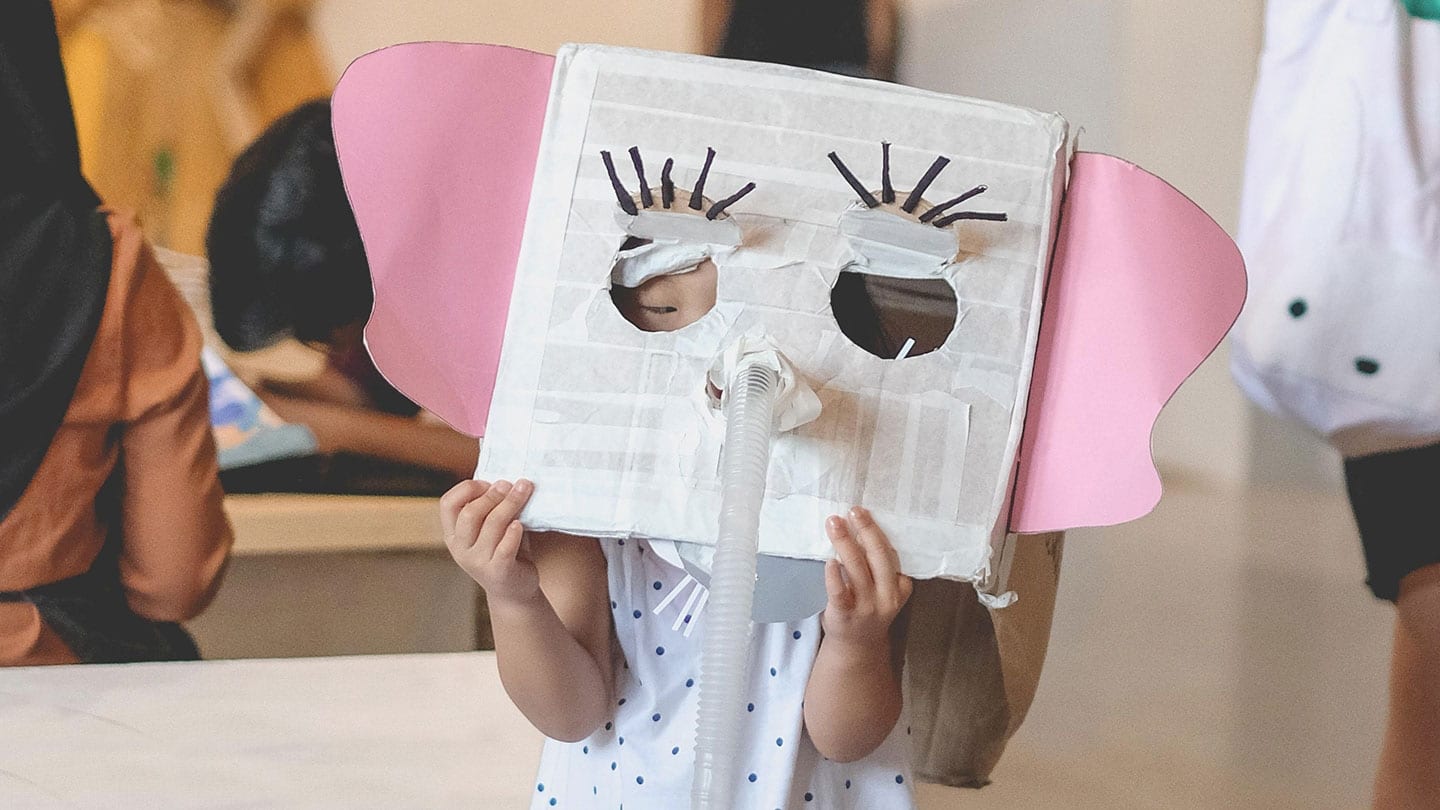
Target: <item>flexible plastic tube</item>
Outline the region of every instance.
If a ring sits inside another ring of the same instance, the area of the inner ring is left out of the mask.
[[[695,772],[692,790],[692,810],[730,810],[736,805],[733,800],[749,650],[760,515],[774,431],[773,406],[780,379],[774,370],[760,365],[742,365],[731,381],[721,468],[721,507],[718,538],[712,565],[709,604],[702,648]]]

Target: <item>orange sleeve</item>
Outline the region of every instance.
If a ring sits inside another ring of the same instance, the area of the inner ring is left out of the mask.
[[[208,405],[208,382],[200,364],[201,335],[193,317],[133,223],[113,218],[116,266],[133,266],[136,278],[130,288],[121,350],[126,374],[124,418],[120,440],[120,467],[123,477],[121,578],[130,604],[137,614],[158,621],[179,621],[193,617],[206,607],[217,589],[234,538],[224,511]]]

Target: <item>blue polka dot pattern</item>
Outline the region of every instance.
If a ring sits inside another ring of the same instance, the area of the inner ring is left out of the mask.
[[[809,792],[804,794],[804,801],[809,802],[813,801],[813,794]]]
[[[582,754],[588,754],[589,750],[589,747],[590,746],[586,745],[582,747]]]
[[[643,615],[641,611],[637,609],[632,612],[632,616],[636,619],[640,619]]]
[[[636,779],[637,784],[643,785],[644,784],[644,780],[643,776],[637,776]]]
[[[610,767],[612,771],[616,770],[618,766],[618,763],[614,761],[613,760]]]
[[[684,685],[688,688],[693,687],[694,683],[694,678],[687,678]]]
[[[770,671],[770,675],[773,677],[777,676],[778,672],[776,668],[775,667],[771,667],[769,671]]]
[[[662,646],[657,646],[655,651],[657,655],[665,655],[665,648]]]
[[[776,741],[777,748],[783,746],[783,738],[778,738],[777,736]]]
[[[652,586],[654,590],[661,590],[663,586],[661,582],[657,580],[653,584]]]
[[[671,750],[672,755],[678,755],[680,748],[677,746],[672,748],[672,752]]]
[[[797,630],[793,632],[792,636],[795,640],[799,640],[802,636],[801,631]]]
[[[557,804],[557,799],[552,797],[549,801],[549,805],[552,806],[556,806]]]
[[[660,722],[662,714],[658,713],[654,713],[651,719],[655,722]]]
[[[846,790],[850,789],[851,785],[851,781],[850,779],[846,779],[844,783],[844,786]]]
[[[748,780],[752,783],[756,782],[758,778],[757,774],[752,772],[748,776]]]
[[[537,790],[542,793],[545,789],[545,788],[543,783],[539,783],[537,786]]]
[[[611,730],[613,727],[613,723],[611,722],[607,722],[604,727],[607,731]]]
[[[618,744],[620,745],[624,745],[625,739],[622,735],[618,739]]]
[[[621,698],[617,701],[617,705],[622,706],[627,702],[627,698]]]
[[[895,779],[896,784],[903,784],[904,780],[903,775],[896,774]]]
[[[755,709],[755,704],[753,703],[748,703],[747,706],[747,712],[753,712]]]

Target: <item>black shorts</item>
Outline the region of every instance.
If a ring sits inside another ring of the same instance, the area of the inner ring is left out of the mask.
[[[1393,602],[1398,597],[1400,580],[1413,571],[1440,562],[1440,443],[1420,448],[1345,459],[1345,471],[1350,501],[1360,532],[1368,569],[1368,584],[1376,597]]]

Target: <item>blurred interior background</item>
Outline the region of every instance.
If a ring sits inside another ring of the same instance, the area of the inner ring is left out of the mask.
[[[1036,703],[988,786],[964,804],[979,808],[1214,807],[1337,808],[1365,805],[1382,725],[1391,610],[1368,596],[1359,545],[1341,488],[1338,458],[1320,442],[1248,405],[1230,380],[1223,346],[1182,389],[1163,415],[1153,443],[1168,495],[1153,515],[1123,527],[1074,531],[1066,551],[1050,654]],[[154,242],[183,253],[201,254],[211,199],[236,153],[276,117],[306,99],[325,95],[352,58],[391,43],[430,39],[502,43],[549,53],[570,40],[703,53],[716,37],[715,8],[705,0],[551,0],[306,1],[58,0],[57,6],[87,174],[107,202],[139,212]],[[1262,0],[1088,0],[1076,4],[1035,0],[898,0],[893,73],[904,84],[1061,112],[1081,131],[1080,147],[1123,156],[1166,178],[1234,233],[1250,97],[1262,34]],[[432,499],[366,496],[248,495],[229,499],[238,534],[236,563],[215,605],[193,628],[209,657],[287,656],[472,649],[488,639],[474,587],[443,552]]]

